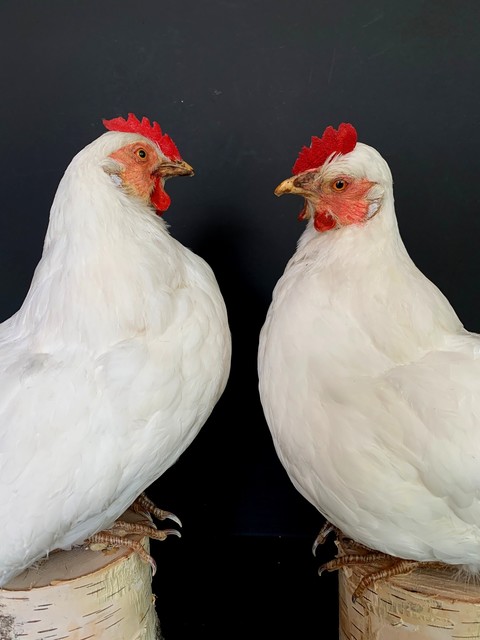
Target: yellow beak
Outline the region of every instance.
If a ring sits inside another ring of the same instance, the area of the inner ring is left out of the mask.
[[[274,191],[275,196],[280,196],[286,194],[291,194],[300,195],[304,197],[312,196],[312,193],[307,190],[300,185],[298,180],[298,176],[294,176],[285,180],[278,185]]]

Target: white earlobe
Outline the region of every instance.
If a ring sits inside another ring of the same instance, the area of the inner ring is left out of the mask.
[[[377,213],[380,208],[382,201],[384,193],[384,188],[377,184],[372,187],[367,196],[369,203],[367,214],[367,219],[371,218]]]
[[[369,219],[373,217],[378,211],[380,207],[380,201],[375,201],[369,204],[366,218]]]
[[[111,179],[114,184],[118,186],[122,185],[122,181],[121,177],[117,174],[116,173],[113,173],[109,174]]]

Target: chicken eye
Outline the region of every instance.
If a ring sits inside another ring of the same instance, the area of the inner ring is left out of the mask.
[[[332,184],[334,190],[337,191],[343,191],[346,187],[348,183],[345,180],[341,179],[336,179]]]
[[[144,159],[146,158],[147,154],[145,150],[146,149],[140,148],[136,150],[136,154],[139,158]]]

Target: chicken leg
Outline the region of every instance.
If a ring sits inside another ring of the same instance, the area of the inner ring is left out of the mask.
[[[90,536],[85,542],[86,546],[93,550],[102,550],[113,547],[123,547],[133,549],[144,561],[149,563],[152,568],[152,575],[156,574],[156,564],[152,556],[147,552],[139,541],[128,537],[132,535],[142,535],[154,539],[163,541],[170,535],[181,537],[181,533],[176,529],[168,529],[158,530],[152,520],[152,516],[159,520],[171,519],[181,527],[182,525],[180,519],[172,513],[158,508],[143,492],[134,502],[131,507],[134,512],[146,515],[146,524],[129,522],[121,519],[115,521],[113,525],[108,530],[104,530]]]
[[[376,568],[361,579],[352,596],[353,603],[375,582],[395,576],[409,573],[419,566],[442,566],[441,562],[427,562],[398,558],[382,552],[374,551],[364,545],[344,536],[340,530],[327,521],[322,528],[316,538],[312,548],[314,555],[317,547],[325,542],[329,534],[334,532],[337,538],[345,542],[347,547],[355,552],[342,555],[325,563],[318,568],[319,576],[325,571],[334,571],[349,566],[367,565],[376,562],[385,562],[385,567],[381,569]]]

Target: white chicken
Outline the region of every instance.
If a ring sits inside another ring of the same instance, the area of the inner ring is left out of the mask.
[[[472,571],[480,570],[480,336],[465,330],[447,298],[415,267],[402,241],[395,216],[391,171],[377,150],[357,141],[356,129],[344,122],[338,130],[328,127],[321,138],[313,137],[310,147],[303,147],[293,168],[293,176],[276,187],[276,195],[290,193],[305,197],[305,206],[299,217],[308,221],[294,253],[276,285],[259,341],[258,364],[260,399],[277,454],[297,490],[325,517],[327,523],[358,544],[399,559],[457,565]],[[398,560],[398,570],[403,572],[409,564]],[[324,566],[341,567],[341,559]]]
[[[54,198],[42,256],[21,309],[0,326],[0,587],[54,549],[66,549],[108,529],[139,496],[180,457],[205,423],[224,390],[230,372],[231,340],[225,304],[212,269],[205,261],[174,239],[161,215],[171,202],[163,186],[167,177],[193,174],[192,168],[182,160],[174,143],[156,124],[129,114],[128,119],[118,118],[103,122],[109,130],[78,153],[68,166]]]

